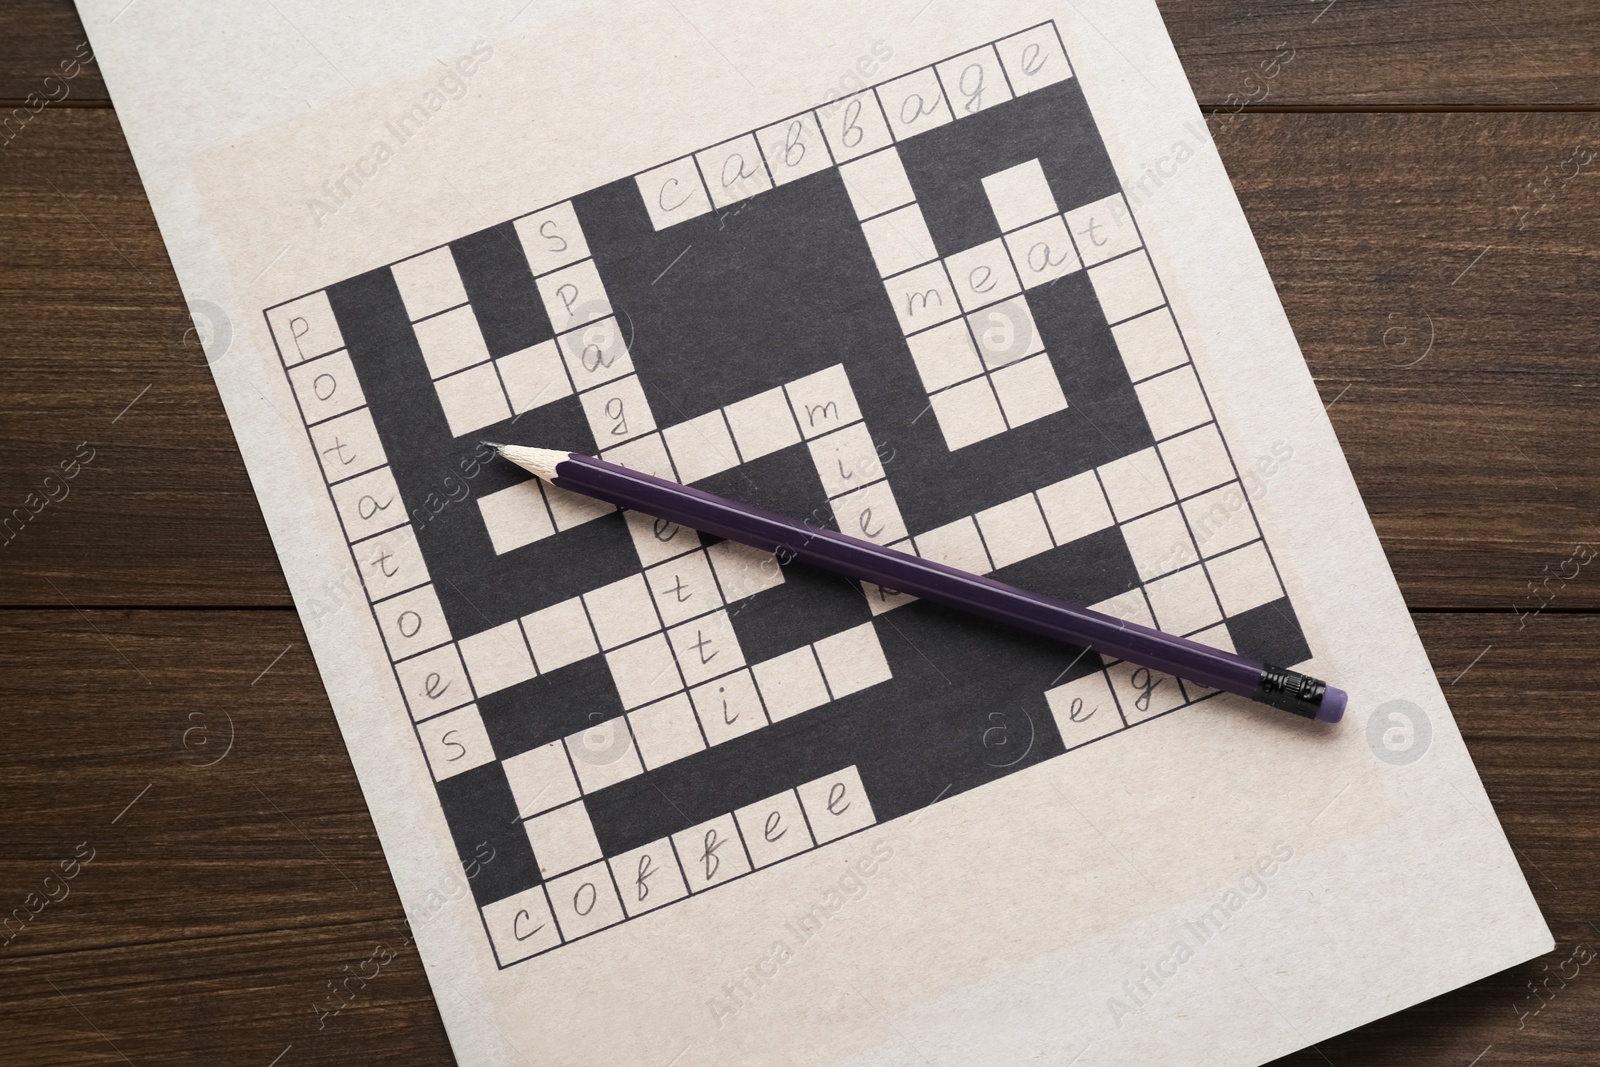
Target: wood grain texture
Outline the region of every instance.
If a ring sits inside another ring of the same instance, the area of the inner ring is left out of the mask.
[[[1269,80],[1264,106],[1364,105],[1368,106],[1471,105],[1506,106],[1600,105],[1600,44],[1594,32],[1592,6],[1585,0],[1548,0],[1539,4],[1485,0],[1162,0],[1159,5],[1199,100],[1207,106],[1231,106],[1230,97],[1257,97],[1265,68],[1260,65],[1285,47],[1295,53],[1283,76]],[[0,41],[9,42],[0,58],[0,100],[20,103],[30,94],[48,92],[45,82],[86,38],[70,0],[36,0],[27,4],[11,1],[0,5]],[[91,70],[73,81],[69,99],[75,102],[105,101],[108,95],[97,71]],[[131,6],[126,19],[155,15]]]
[[[1600,582],[1588,575],[1532,600],[1526,587],[1570,556],[1575,543],[1600,543],[1594,458],[1600,451],[1593,310],[1600,265],[1592,238],[1600,229],[1600,161],[1552,188],[1545,209],[1518,228],[1534,201],[1528,185],[1556,173],[1578,146],[1600,146],[1592,117],[1572,114],[1243,114],[1212,117],[1216,138],[1409,604],[1416,609],[1600,608]],[[288,605],[286,589],[152,217],[113,114],[99,109],[45,112],[0,173],[0,284],[12,311],[0,320],[0,354],[8,387],[0,397],[0,517],[18,507],[80,442],[89,441],[97,454],[60,505],[50,504],[0,551],[4,603],[27,605]],[[1141,196],[1171,195],[1151,180]]]
[[[118,1063],[112,1045],[135,1064],[268,1063],[289,1044],[294,1065],[382,1062],[396,1066],[449,1062],[444,1036],[365,808],[296,616],[289,611],[11,611],[0,612],[0,683],[9,695],[0,758],[8,830],[0,841],[0,906],[16,908],[64,858],[94,850],[59,902],[49,904],[0,947],[0,987],[8,991],[0,1038],[8,1064]],[[1444,614],[1422,619],[1422,639],[1446,684],[1487,644],[1495,645],[1450,690],[1457,718],[1525,873],[1560,942],[1556,953],[1326,1044],[1321,1050],[1339,1067],[1460,1067],[1493,1042],[1496,1064],[1587,1064],[1580,1052],[1600,1028],[1600,962],[1589,966],[1536,1016],[1517,1022],[1539,1005],[1525,989],[1582,944],[1600,951],[1600,888],[1591,874],[1600,839],[1600,728],[1594,692],[1600,691],[1600,667],[1587,652],[1600,638],[1600,617],[1550,616],[1519,631],[1506,616]],[[341,1015],[322,1020],[313,1007],[380,944],[396,954]],[[1296,1067],[1325,1062],[1313,1051],[1282,1061]]]
[[[288,595],[206,361],[114,113],[107,109],[46,110],[0,156],[0,284],[8,310],[0,319],[0,359],[6,386],[0,397],[0,521],[13,520],[0,534],[0,584],[5,602],[61,606],[65,603],[288,605]],[[46,483],[85,441],[95,456],[69,484],[66,498],[40,506]]]
[[[68,494],[0,538],[0,811],[0,909],[18,908],[82,844],[95,852],[62,899],[0,934],[0,1059],[16,1064],[450,1063],[448,1044],[359,791],[241,463],[97,68],[63,78],[85,37],[68,0],[0,3],[0,522],[89,447]],[[1478,1067],[1593,1064],[1600,1041],[1600,962],[1565,981],[1576,946],[1600,951],[1600,757],[1599,571],[1557,578],[1576,543],[1598,545],[1594,336],[1600,206],[1593,166],[1569,180],[1560,168],[1576,147],[1599,148],[1594,116],[1561,112],[1600,106],[1600,31],[1587,0],[1518,5],[1490,0],[1163,0],[1162,8],[1358,481],[1493,804],[1559,943],[1555,953],[1279,1061],[1282,1067]],[[314,1007],[380,945],[396,955],[340,1016],[320,1018]]]

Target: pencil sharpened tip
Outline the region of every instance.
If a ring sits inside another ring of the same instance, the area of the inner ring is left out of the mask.
[[[552,481],[556,476],[556,466],[569,458],[570,453],[548,449],[534,448],[516,445],[502,445],[497,447],[501,456],[546,481]]]

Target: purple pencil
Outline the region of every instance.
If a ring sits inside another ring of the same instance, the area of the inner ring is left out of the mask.
[[[1021,630],[1057,640],[1180,677],[1310,719],[1331,723],[1341,720],[1347,701],[1347,693],[1303,674],[1105,615],[1087,608],[1016,587],[584,455],[511,445],[496,445],[502,456],[554,486],[773,553],[782,564],[796,560]]]

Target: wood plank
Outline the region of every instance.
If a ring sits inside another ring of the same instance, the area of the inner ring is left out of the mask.
[[[1597,17],[1592,5],[1582,0],[1552,0],[1539,4],[1445,0],[1164,0],[1159,4],[1199,100],[1206,106],[1232,106],[1236,98],[1274,105],[1535,105],[1600,103],[1600,64],[1596,63]],[[20,102],[29,94],[48,91],[44,82],[85,38],[70,0],[0,3],[0,40],[10,42],[0,60],[0,100]],[[70,100],[106,100],[106,90],[93,69],[72,82]]]
[[[1600,484],[1589,474],[1600,443],[1593,358],[1594,234],[1600,231],[1595,164],[1556,191],[1546,209],[1518,230],[1530,183],[1556,171],[1594,132],[1588,116],[1559,114],[1247,115],[1214,118],[1217,139],[1407,598],[1416,608],[1600,608],[1600,586],[1588,569],[1571,582],[1527,587],[1563,570],[1577,543],[1600,544],[1594,523]],[[6,604],[284,605],[288,595],[114,114],[96,110],[45,111],[0,172],[0,284],[10,311],[0,322],[0,352],[7,388],[0,397],[0,516],[12,514],[86,440],[96,452],[61,502],[48,505],[0,551]],[[1149,179],[1138,197],[1172,195],[1182,170],[1161,188]]]
[[[0,880],[14,909],[65,859],[94,852],[60,901],[47,905],[0,949],[0,987],[8,991],[0,1038],[9,1064],[123,1063],[173,1064],[268,1063],[292,1044],[286,1064],[449,1063],[443,1032],[350,765],[295,616],[289,611],[0,611],[0,681],[8,695],[0,762],[8,829],[0,840]],[[1600,886],[1591,874],[1600,839],[1600,784],[1592,771],[1600,751],[1600,666],[1589,652],[1600,638],[1598,617],[1547,616],[1519,631],[1509,617],[1470,614],[1422,616],[1421,635],[1446,684],[1487,645],[1493,645],[1449,691],[1462,732],[1560,945],[1555,953],[1282,1061],[1295,1067],[1332,1061],[1342,1067],[1462,1067],[1492,1042],[1495,1065],[1577,1063],[1600,1026],[1600,987],[1591,964],[1536,1015],[1527,984],[1556,972],[1578,942],[1600,950]],[[379,947],[395,953],[338,1017],[319,1018],[330,992]]]
[[[7,294],[8,313],[0,321],[0,352],[6,384],[0,405],[0,518],[15,521],[0,536],[6,600],[36,603],[288,604],[288,595],[196,334],[114,113],[106,110],[47,110],[6,150],[7,166],[0,170],[0,290]],[[64,488],[59,488],[75,456],[93,457]]]
[[[1159,6],[1201,104],[1232,107],[1245,100],[1266,106],[1362,105],[1367,107],[1484,105],[1529,108],[1561,104],[1591,105],[1600,100],[1600,70],[1596,63],[1596,9],[1584,0],[1562,0],[1534,5],[1477,0],[1206,0],[1160,0]]]
[[[1562,587],[1555,581],[1535,600],[1526,586],[1563,569],[1578,544],[1600,545],[1594,517],[1600,492],[1591,470],[1600,447],[1593,348],[1594,237],[1600,230],[1600,143],[1588,154],[1593,161],[1573,180],[1553,177],[1578,147],[1593,143],[1593,122],[1579,114],[1249,115],[1219,122],[1217,140],[1405,596],[1412,608],[1595,608],[1600,602],[1592,567]],[[1553,176],[1540,214],[1527,185]]]
[[[0,113],[0,143],[7,141],[7,135],[24,136],[26,123],[21,116],[11,114],[13,108],[29,104],[30,93],[35,95],[34,108],[40,100],[63,103],[105,102],[108,95],[97,65],[82,61],[93,54],[72,0],[0,0],[0,93],[0,101],[8,105]],[[12,127],[4,126],[6,117],[12,118]]]

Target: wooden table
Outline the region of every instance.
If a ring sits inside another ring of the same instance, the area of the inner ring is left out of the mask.
[[[0,4],[0,350],[0,509],[31,509],[0,536],[0,761],[0,911],[55,896],[0,948],[0,1061],[22,1064],[436,1064],[450,1061],[446,1039],[353,773],[107,93],[66,0]],[[1600,14],[1589,0],[1501,3],[1484,0],[1168,0],[1165,14],[1425,643],[1501,819],[1559,944],[1553,954],[1279,1061],[1295,1065],[1593,1064],[1600,1056],[1600,721],[1597,712],[1600,562],[1573,563],[1600,550],[1596,344],[1600,222]],[[320,1021],[313,1006],[379,944],[398,953],[342,1015]]]

